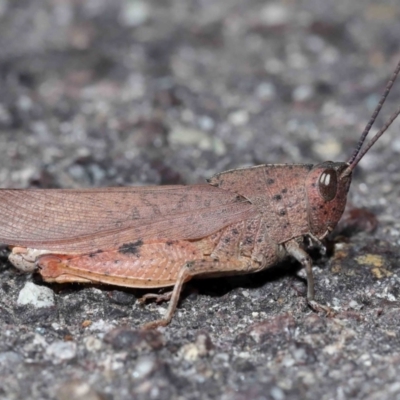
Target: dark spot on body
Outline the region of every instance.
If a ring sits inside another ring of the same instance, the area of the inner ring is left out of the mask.
[[[172,246],[174,242],[172,241],[167,241],[166,244],[168,246]]]
[[[244,200],[245,200],[243,196],[239,195],[236,195],[235,200],[239,202],[243,201]]]
[[[286,215],[286,211],[284,210],[280,210],[279,213],[280,216],[282,216]]]
[[[140,249],[143,244],[143,241],[140,239],[135,242],[127,243],[119,247],[118,251],[123,254],[132,254],[137,256],[138,258],[140,254]]]
[[[281,193],[283,194],[287,193],[287,189],[285,188],[283,189],[282,189]]]
[[[225,239],[224,237],[224,241],[226,244],[230,243],[230,239],[231,238],[227,237]]]
[[[275,201],[280,201],[282,198],[282,196],[278,194],[276,195],[274,195],[273,198]]]
[[[317,185],[314,183],[312,183],[311,186],[314,187]]]
[[[274,179],[270,179],[272,178],[268,179],[267,180],[267,184],[270,185],[274,184],[275,183]]]
[[[236,235],[239,233],[237,229],[233,229],[232,232],[235,236]]]
[[[97,250],[97,251],[90,253],[88,256],[91,258],[95,257],[96,255],[101,253],[104,251],[100,250]]]

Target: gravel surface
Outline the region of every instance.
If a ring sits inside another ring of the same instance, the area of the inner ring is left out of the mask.
[[[61,1],[49,0],[0,0],[0,183],[2,187],[80,188],[116,185],[198,183],[222,170],[265,163],[317,163],[328,159],[347,160],[400,56],[400,9],[397,0],[311,0],[272,2],[252,0],[125,0]],[[396,122],[357,168],[349,196],[353,208],[330,241],[326,257],[313,252],[317,299],[338,311],[333,318],[312,312],[305,303],[305,273],[291,259],[275,268],[255,275],[190,282],[170,326],[146,333],[139,330],[140,325],[162,316],[168,304],[140,305],[137,300],[144,291],[105,286],[43,284],[39,276],[21,273],[7,262],[7,249],[2,250],[0,268],[0,399],[270,399],[400,399],[400,301],[399,296],[400,196],[400,121]],[[400,103],[400,81],[395,86],[378,121],[378,127]]]

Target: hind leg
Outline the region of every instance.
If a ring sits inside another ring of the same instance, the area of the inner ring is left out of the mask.
[[[174,287],[172,293],[171,298],[165,317],[142,325],[142,329],[152,329],[161,326],[165,326],[169,324],[176,309],[182,289],[184,283],[194,277],[204,275],[210,276],[214,275],[231,274],[235,272],[252,272],[259,269],[258,263],[253,263],[247,259],[219,260],[206,259],[204,260],[198,260],[185,263],[180,270]]]

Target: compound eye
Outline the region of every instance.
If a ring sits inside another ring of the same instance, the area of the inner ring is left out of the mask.
[[[318,189],[321,196],[325,201],[330,201],[335,198],[337,191],[337,175],[335,170],[331,168],[326,168],[321,174],[318,180]]]

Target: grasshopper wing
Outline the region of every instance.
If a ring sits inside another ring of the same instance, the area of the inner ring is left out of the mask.
[[[192,186],[167,186],[108,188],[75,190],[61,189],[0,189],[0,243],[11,245],[69,253],[83,253],[117,248],[125,243],[140,240],[194,240],[210,235],[226,226],[254,215],[256,211],[250,203],[233,192],[207,185],[196,185]]]

